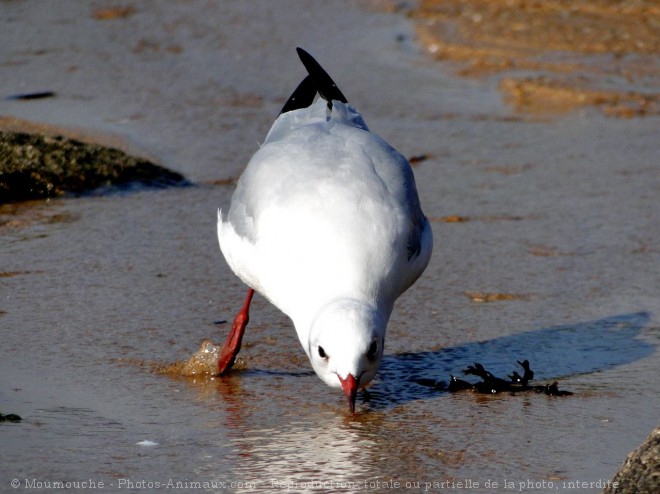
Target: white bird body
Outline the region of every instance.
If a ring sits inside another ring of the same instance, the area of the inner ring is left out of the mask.
[[[370,132],[359,113],[349,105],[333,99],[331,111],[323,99],[307,107],[283,113],[276,120],[261,147],[253,156],[239,180],[226,217],[219,210],[218,235],[221,249],[230,267],[243,282],[263,295],[292,319],[301,343],[319,376],[330,386],[345,386],[344,380],[348,375],[355,376],[361,388],[374,377],[382,355],[386,326],[396,300],[422,273],[429,261],[432,249],[431,229],[420,207],[412,171],[407,160],[381,138]]]

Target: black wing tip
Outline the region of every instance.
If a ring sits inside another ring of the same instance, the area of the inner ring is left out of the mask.
[[[330,76],[322,67],[315,58],[302,48],[298,47],[296,49],[300,59],[317,86],[317,90],[321,97],[327,101],[330,107],[332,100],[336,100],[346,104],[348,103],[347,99]]]
[[[332,109],[332,101],[336,100],[344,103],[348,102],[346,98],[329,75],[321,66],[314,57],[301,47],[297,47],[296,51],[308,74],[296,89],[282,109],[280,114],[310,106],[317,93],[328,102],[328,107]]]
[[[307,51],[300,47],[296,47],[296,51],[300,59],[303,63],[304,66],[307,63],[304,61],[308,60],[307,61],[311,60],[311,61],[315,62],[315,59]]]
[[[280,112],[280,114],[299,109],[309,107],[313,102],[317,92],[316,86],[309,75],[304,78],[296,89],[289,98]]]
[[[308,52],[301,47],[297,47],[296,50],[300,60],[307,70],[310,76],[314,77],[314,74],[319,75],[317,74],[322,73],[329,77],[327,73],[320,65],[314,57]]]

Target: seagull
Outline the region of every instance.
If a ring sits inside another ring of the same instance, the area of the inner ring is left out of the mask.
[[[348,101],[328,74],[309,53],[298,47],[297,52],[308,73],[285,104],[258,151],[254,154],[238,181],[227,212],[218,209],[218,235],[220,248],[230,268],[249,287],[244,304],[235,319],[218,361],[218,375],[226,374],[235,362],[249,317],[249,306],[256,290],[292,320],[299,339],[318,377],[331,387],[343,388],[350,410],[354,414],[357,391],[372,382],[383,356],[386,328],[396,299],[419,278],[430,260],[432,249],[432,230],[422,211],[411,166],[407,160],[384,140],[369,130],[361,115]]]

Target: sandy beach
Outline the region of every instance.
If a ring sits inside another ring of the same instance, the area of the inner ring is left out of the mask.
[[[182,174],[192,186],[0,205],[0,414],[17,413],[23,421],[0,424],[0,492],[55,487],[52,482],[79,482],[79,490],[145,491],[177,487],[187,490],[334,492],[434,491],[438,492],[563,491],[599,492],[634,448],[657,426],[660,401],[657,391],[660,296],[660,204],[658,7],[652,2],[636,2],[624,12],[612,11],[615,3],[599,0],[596,14],[583,2],[537,13],[532,2],[452,1],[448,2],[294,1],[283,2],[11,0],[0,2],[0,128],[67,136],[118,148]],[[344,398],[315,377],[288,318],[257,296],[236,371],[226,378],[182,378],[156,371],[191,357],[205,338],[221,343],[246,290],[225,264],[216,241],[217,208],[228,204],[234,183],[304,73],[294,49],[303,46],[321,62],[374,131],[412,160],[423,209],[433,224],[434,255],[422,279],[399,300],[389,326],[385,361],[367,397],[359,394],[356,416],[347,415]],[[573,396],[449,394],[432,387],[476,362],[505,377],[524,359],[530,360],[538,384],[556,381]],[[52,91],[51,97],[22,101],[11,96]]]

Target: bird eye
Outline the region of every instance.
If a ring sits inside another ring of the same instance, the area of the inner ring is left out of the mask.
[[[318,352],[319,356],[323,359],[327,358],[327,354],[323,348],[324,347],[318,346]]]
[[[378,348],[376,339],[371,344],[369,348],[367,353],[367,357],[370,359],[374,359],[376,357]]]

